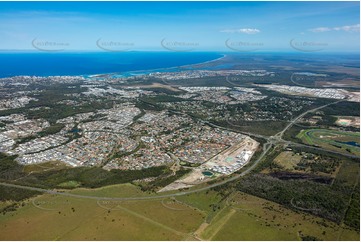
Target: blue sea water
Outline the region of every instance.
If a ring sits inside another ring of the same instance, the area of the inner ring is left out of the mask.
[[[222,54],[213,52],[89,52],[67,53],[19,52],[0,52],[0,77],[7,77],[21,75],[51,76],[54,75],[89,75],[109,73],[121,73],[134,71],[160,69],[200,63],[213,60],[222,57]]]

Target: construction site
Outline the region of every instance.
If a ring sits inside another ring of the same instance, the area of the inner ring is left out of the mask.
[[[246,135],[245,138],[240,142],[222,151],[218,154],[200,166],[195,168],[186,176],[179,179],[160,190],[159,192],[162,192],[187,188],[212,180],[220,177],[229,175],[239,170],[247,164],[253,156],[259,145],[259,143]]]

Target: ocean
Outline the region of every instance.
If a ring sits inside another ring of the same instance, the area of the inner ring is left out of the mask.
[[[116,73],[120,74],[135,71],[162,69],[206,62],[222,57],[222,53],[210,52],[89,52],[67,53],[19,52],[0,52],[0,77],[7,77],[23,75],[47,76],[64,75],[90,75],[112,73]]]

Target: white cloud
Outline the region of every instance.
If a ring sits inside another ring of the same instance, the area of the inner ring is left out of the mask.
[[[360,28],[360,24],[357,24],[353,25],[349,25],[337,27],[330,28],[328,27],[321,27],[310,29],[308,30],[315,33],[316,33],[332,31],[337,31],[354,32],[359,32]]]
[[[335,30],[338,31],[355,32],[359,32],[360,28],[360,24],[355,24],[357,25],[352,25],[346,26],[332,28]]]
[[[239,33],[252,34],[256,34],[260,32],[260,30],[255,28],[243,28],[241,29],[228,29],[222,30],[219,32],[230,33]]]
[[[323,32],[327,32],[333,30],[327,27],[317,27],[319,28],[310,29],[311,32],[316,32],[314,33]]]

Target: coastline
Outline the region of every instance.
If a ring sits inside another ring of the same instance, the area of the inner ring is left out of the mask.
[[[156,72],[168,72],[166,71],[174,72],[181,71],[179,70],[183,68],[185,69],[189,68],[191,70],[192,66],[196,66],[214,62],[218,61],[228,56],[225,54],[215,52],[215,54],[220,55],[222,56],[212,59],[201,62],[190,64],[186,64],[177,66],[167,67],[163,67],[152,69],[146,69],[130,71],[108,72],[93,74],[54,74],[46,75],[48,74],[40,75],[25,74],[6,76],[0,77],[0,79],[6,78],[19,77],[29,76],[36,77],[66,77],[64,76],[71,77],[82,77],[86,79],[90,78],[94,78],[108,76],[128,77],[135,76],[144,75]]]
[[[225,54],[221,54],[222,56],[218,58],[199,63],[189,64],[178,66],[168,67],[164,68],[148,69],[139,70],[133,71],[120,72],[104,73],[88,75],[84,74],[79,76],[86,78],[86,76],[90,77],[91,78],[95,78],[99,76],[115,75],[119,74],[117,75],[121,76],[120,73],[131,73],[133,74],[129,76],[136,76],[145,75],[151,73],[157,72],[174,69],[187,68],[188,66],[188,68],[195,65],[201,65],[218,61],[227,57],[227,55]]]

